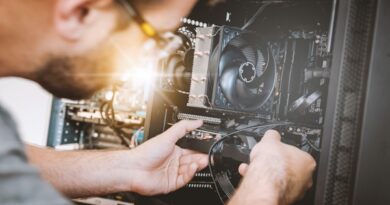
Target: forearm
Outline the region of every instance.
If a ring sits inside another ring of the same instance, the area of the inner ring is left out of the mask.
[[[243,180],[236,193],[231,200],[229,205],[245,205],[260,204],[265,205],[292,204],[298,199],[302,197],[306,190],[312,186],[312,174],[315,169],[316,165],[315,161],[309,154],[304,152],[293,146],[281,143],[281,137],[278,132],[271,130],[266,132],[261,140],[252,150],[250,157],[250,162],[249,166],[244,164],[240,166],[239,172],[244,176]]]
[[[259,167],[255,165],[249,166],[249,168],[242,182],[234,195],[228,205],[250,205],[254,204],[271,205],[277,205],[281,203],[280,199],[282,194],[282,190],[283,185],[278,182],[277,178],[280,178],[276,175],[284,174],[273,171],[277,169],[272,168],[273,165]]]
[[[278,200],[278,196],[275,195],[268,190],[264,189],[264,192],[255,192],[252,190],[259,190],[260,185],[262,184],[255,184],[258,186],[254,186],[242,185],[238,188],[236,192],[232,198],[229,202],[228,205],[251,205],[255,204],[268,205],[277,205],[279,204]]]
[[[27,151],[30,163],[36,166],[40,171],[43,178],[49,182],[61,192],[69,197],[80,197],[96,195],[101,195],[116,192],[127,191],[131,191],[131,181],[132,167],[131,151],[126,150],[120,151],[71,151],[61,152],[49,149],[39,148],[27,145]]]

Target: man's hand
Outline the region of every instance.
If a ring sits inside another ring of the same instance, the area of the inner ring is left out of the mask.
[[[39,168],[43,177],[60,191],[67,196],[73,198],[93,196],[119,192],[131,191],[146,195],[154,195],[173,191],[183,186],[189,182],[194,175],[196,171],[203,169],[208,164],[207,155],[200,154],[179,148],[175,143],[188,132],[202,125],[202,121],[182,121],[171,128],[161,135],[157,136],[132,150],[100,151],[68,151],[60,152],[49,149],[40,148],[32,146],[27,146],[29,161],[31,163]]]
[[[278,132],[271,130],[266,133],[260,142],[253,149],[250,156],[250,165],[243,164],[239,167],[239,171],[244,177],[242,183],[229,204],[234,205],[238,204],[242,205],[251,204],[290,204],[302,197],[305,191],[312,186],[312,174],[315,168],[316,164],[313,158],[308,154],[302,151],[297,148],[280,142],[281,138]]]
[[[181,121],[162,134],[146,142],[129,153],[134,158],[133,165],[134,170],[128,170],[132,173],[131,180],[131,190],[144,195],[153,195],[167,193],[173,191],[182,187],[190,181],[196,172],[206,167],[208,163],[207,155],[201,154],[191,151],[183,149],[175,145],[178,140],[183,137],[186,133],[195,129],[202,125],[202,121]]]

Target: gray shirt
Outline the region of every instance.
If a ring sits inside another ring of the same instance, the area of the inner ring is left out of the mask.
[[[12,119],[8,112],[0,106],[0,204],[5,205],[68,205],[72,203],[63,197],[47,183],[41,179],[38,170],[28,164],[26,154],[25,155],[23,144],[20,139],[17,131],[15,122]]]

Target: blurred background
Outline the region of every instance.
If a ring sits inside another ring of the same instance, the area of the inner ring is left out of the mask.
[[[28,143],[42,146],[46,145],[47,135],[51,109],[52,96],[37,84],[30,81],[18,78],[2,78],[0,81],[0,104],[11,113],[19,128],[19,133],[24,141]]]

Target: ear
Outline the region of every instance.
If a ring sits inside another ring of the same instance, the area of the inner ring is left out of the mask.
[[[54,11],[54,25],[56,30],[60,35],[63,38],[69,41],[76,41],[80,39],[86,31],[88,29],[88,25],[99,19],[96,11],[102,11],[110,7],[114,0],[57,0]]]

